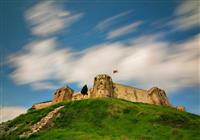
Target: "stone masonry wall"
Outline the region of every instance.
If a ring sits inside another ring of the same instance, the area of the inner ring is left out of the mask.
[[[153,102],[153,104],[160,105],[170,105],[167,97],[165,91],[156,87],[153,87],[147,91],[148,93],[148,94]]]
[[[32,106],[32,109],[40,109],[45,108],[52,105],[52,101],[48,101],[50,102],[47,102],[35,104]]]
[[[167,97],[164,91],[156,87],[154,87],[149,90],[144,90],[128,86],[127,86],[120,84],[114,83],[114,97],[134,102],[139,102],[151,104],[162,105],[170,105],[168,101]]]
[[[113,83],[111,77],[105,74],[99,74],[101,75],[97,75],[94,79],[94,82],[92,90],[90,94],[90,98],[96,98],[109,97],[113,97]]]
[[[114,84],[114,97],[117,98],[118,98],[134,102],[139,102],[148,103],[152,104],[153,102],[151,101],[149,96],[148,95],[146,90],[143,90],[127,86],[115,83]]]
[[[71,101],[72,99],[72,95],[73,97],[74,90],[67,86],[64,87],[59,89],[54,93],[53,103],[56,103],[64,101]]]
[[[144,90],[128,86],[116,83],[113,83],[111,77],[105,74],[99,74],[101,75],[97,75],[94,79],[94,83],[91,94],[90,93],[90,98],[94,98],[111,97],[118,98],[134,102],[139,102],[152,104],[161,105],[169,105],[168,99],[164,91],[156,87],[154,87],[149,90]]]
[[[80,93],[75,93],[74,95],[73,93],[72,101],[74,100],[78,100],[87,99],[90,97],[88,95],[84,95]]]
[[[38,109],[46,107],[59,102],[66,101],[78,100],[92,98],[117,98],[122,99],[133,102],[139,102],[151,104],[160,105],[164,105],[168,106],[170,105],[167,97],[164,90],[154,87],[148,90],[145,90],[132,87],[116,83],[113,83],[113,82],[110,76],[105,74],[98,74],[94,79],[94,83],[92,88],[88,90],[88,95],[83,96],[80,92],[75,94],[74,90],[67,86],[61,88],[55,91],[54,97],[52,101],[52,102],[43,103],[35,104],[32,108]]]

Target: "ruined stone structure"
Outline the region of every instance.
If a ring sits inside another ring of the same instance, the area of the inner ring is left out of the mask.
[[[56,90],[56,93],[55,91],[53,99],[54,100],[45,102],[34,104],[32,107],[32,109],[40,109],[45,108],[54,104],[57,103],[64,101],[71,101],[72,99],[72,95],[73,97],[74,90],[67,86],[65,86],[61,88]]]
[[[116,83],[113,83],[111,77],[107,75],[103,74],[101,75],[99,75],[94,78],[94,83],[93,87],[89,96],[91,98],[96,98],[107,97],[118,98],[134,102],[140,102],[152,104],[161,105],[169,105],[169,102],[167,97],[164,91],[156,87],[154,87],[149,90],[144,90],[128,86]]]
[[[176,109],[180,111],[185,111],[185,107],[183,106],[176,106]]]
[[[80,93],[75,93],[72,98],[72,100],[77,100],[88,99],[90,97],[88,95],[84,95]]]
[[[72,95],[73,97],[74,90],[67,86],[63,87],[57,90],[56,91],[54,94],[53,103],[56,103],[64,101],[71,101],[72,99]]]
[[[95,77],[93,87],[88,91],[88,95],[83,95],[80,93],[75,93],[74,90],[67,86],[63,87],[59,89],[54,93],[54,97],[52,101],[47,102],[43,103],[36,104],[31,108],[37,109],[41,109],[59,102],[66,101],[80,100],[84,99],[93,98],[117,98],[122,99],[133,102],[139,102],[158,105],[170,106],[170,104],[166,95],[165,91],[156,87],[154,87],[148,90],[139,89],[137,88],[124,85],[118,83],[114,83],[109,75],[104,74],[100,74]]]
[[[94,78],[94,83],[93,87],[90,91],[92,92],[89,94],[90,98],[94,98],[109,97],[114,97],[114,93],[113,84],[111,77],[107,75],[103,74],[104,75],[99,75]]]
[[[168,106],[169,104],[168,98],[167,97],[164,91],[156,87],[154,87],[148,90],[144,90],[136,88],[123,85],[115,83],[114,84],[114,97],[134,102],[139,102],[152,104],[159,105],[164,105]]]
[[[32,109],[40,109],[45,108],[52,105],[52,101],[46,101],[48,102],[43,102],[35,104],[32,106]]]

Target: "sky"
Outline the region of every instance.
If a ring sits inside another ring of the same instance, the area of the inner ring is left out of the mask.
[[[200,77],[199,73],[200,47],[200,35],[199,31],[200,23],[200,12],[199,10],[200,2],[196,0],[185,1],[163,0],[153,0],[149,1],[143,0],[108,0],[110,1],[98,0],[74,0],[46,1],[32,0],[28,1],[24,0],[0,0],[0,106],[0,122],[11,119],[22,113],[24,113],[35,103],[51,100],[56,89],[68,84],[74,91],[79,91],[86,83],[91,89],[94,76],[98,74],[103,73],[110,75],[114,82],[122,83],[128,85],[144,89],[149,89],[154,86],[164,89],[172,106],[176,106],[181,105],[185,106],[188,112],[200,115]],[[112,74],[114,69],[118,69],[118,73]]]

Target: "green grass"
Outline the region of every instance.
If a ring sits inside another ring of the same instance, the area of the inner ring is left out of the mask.
[[[179,111],[170,107],[166,107],[146,104],[140,103],[134,103],[126,101],[115,99],[88,99],[90,100],[74,101],[75,102],[61,103],[56,105],[48,108],[35,111],[31,110],[26,114],[18,117],[9,123],[9,127],[18,126],[19,128],[7,136],[2,137],[2,139],[18,139],[19,134],[29,129],[29,127],[55,108],[61,105],[66,106],[60,110],[60,116],[54,119],[54,127],[46,129],[32,135],[27,139],[32,140],[49,140],[47,139],[56,140],[116,140],[196,140],[200,139],[200,116],[184,112]]]

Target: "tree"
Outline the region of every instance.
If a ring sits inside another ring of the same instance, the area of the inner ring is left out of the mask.
[[[81,94],[84,95],[88,95],[87,92],[88,92],[88,88],[87,85],[84,85],[81,91]]]

